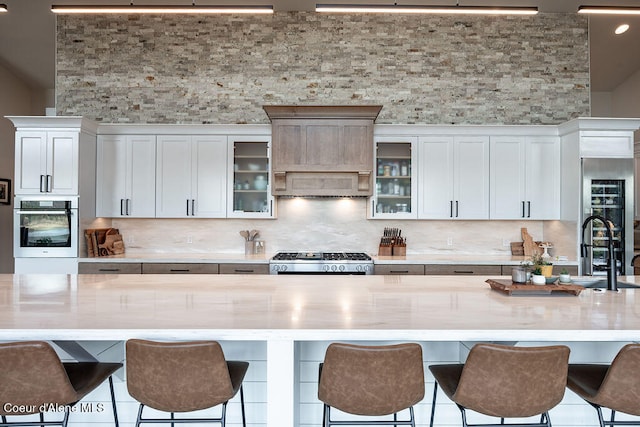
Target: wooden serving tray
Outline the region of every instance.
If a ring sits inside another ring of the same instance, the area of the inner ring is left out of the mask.
[[[489,279],[485,281],[490,285],[492,289],[505,293],[508,295],[528,295],[532,296],[537,295],[549,295],[553,293],[564,293],[578,296],[584,288],[583,286],[568,284],[554,284],[538,285],[515,283],[510,280],[494,279]]]

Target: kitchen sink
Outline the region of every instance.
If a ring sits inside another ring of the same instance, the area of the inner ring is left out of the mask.
[[[573,279],[571,283],[582,286],[586,288],[607,289],[607,282],[606,278],[600,279],[594,279],[589,278],[585,279]],[[631,283],[619,280],[618,279],[617,283],[618,289],[629,288],[640,288],[640,284]]]

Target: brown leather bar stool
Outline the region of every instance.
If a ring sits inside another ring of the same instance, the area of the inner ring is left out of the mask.
[[[576,393],[596,409],[599,421],[601,427],[608,425],[612,426],[619,425],[640,425],[640,420],[634,421],[615,421],[616,411],[632,415],[640,416],[640,344],[627,344],[620,350],[610,365],[584,364],[569,364],[567,387]],[[605,420],[602,413],[603,407],[611,410],[610,420]]]
[[[318,398],[324,403],[323,412],[323,426],[328,427],[332,425],[415,425],[413,406],[424,398],[424,372],[421,346],[414,343],[380,346],[365,346],[337,343],[331,343],[326,352],[324,362],[320,367]],[[331,407],[350,414],[366,416],[384,416],[393,414],[393,419],[368,421],[362,420],[331,420]],[[398,420],[397,413],[409,408],[409,420]]]
[[[540,423],[518,423],[517,426],[551,426],[548,411],[559,403],[564,395],[567,378],[569,348],[565,346],[517,347],[494,344],[477,344],[471,349],[465,364],[430,365],[429,368],[435,379],[430,426],[433,427],[438,385],[457,406],[461,412],[463,426],[467,427],[466,408],[487,415],[501,418],[500,423],[481,425],[488,426],[504,426],[504,418],[522,418],[540,415]]]
[[[127,385],[130,395],[140,402],[136,426],[145,423],[192,423],[218,422],[224,427],[226,420],[226,408],[228,401],[240,391],[242,418],[243,426],[246,427],[243,387],[242,382],[249,366],[249,362],[226,361],[223,351],[219,343],[214,341],[171,342],[158,342],[135,339],[126,342],[126,359]],[[175,418],[175,412],[188,412],[212,408],[222,404],[222,410],[220,418]],[[142,418],[143,410],[145,406],[161,411],[170,413],[171,419],[151,418]]]
[[[115,426],[119,426],[113,388],[112,374],[124,365],[120,363],[85,362],[75,362],[63,363],[49,343],[42,341],[19,342],[0,344],[0,405],[1,426],[67,426],[70,409],[80,400],[108,379],[114,416]],[[39,414],[41,421],[6,421],[14,416]],[[44,421],[44,411],[63,412],[63,419],[56,421]]]

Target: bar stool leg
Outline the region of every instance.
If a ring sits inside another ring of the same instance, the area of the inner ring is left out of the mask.
[[[136,427],[140,427],[139,426],[141,422],[142,414],[144,405],[142,404],[140,404],[138,413],[136,423]]]
[[[175,419],[173,411],[172,413],[171,411],[170,416],[171,420],[174,420]],[[174,423],[172,421],[171,426],[172,427],[174,427]]]
[[[119,427],[119,422],[117,412],[115,397],[113,382],[112,376],[110,376],[109,379],[109,383],[113,412],[115,424],[115,427]]]
[[[437,394],[438,384],[436,381],[434,384],[434,389],[432,403],[431,412],[430,423],[430,427],[434,427],[434,420],[435,410],[436,400]]]
[[[241,409],[242,415],[242,419],[243,427],[247,427],[246,426],[245,405],[244,400],[243,386],[241,384],[240,389]]]

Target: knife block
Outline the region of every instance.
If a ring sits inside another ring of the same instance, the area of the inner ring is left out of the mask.
[[[392,256],[392,246],[390,245],[379,245],[378,256]]]
[[[395,256],[406,256],[406,245],[393,245],[392,248],[392,255]]]

